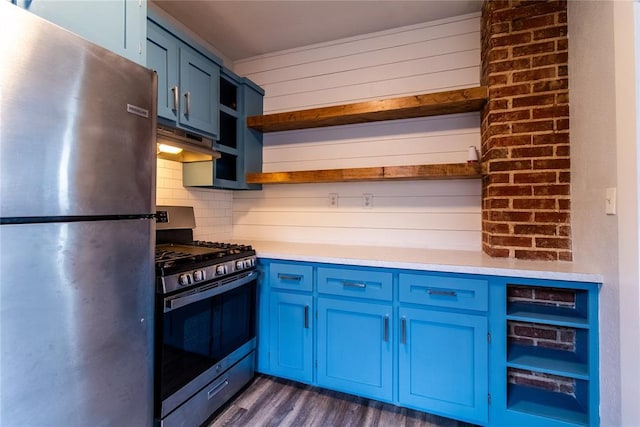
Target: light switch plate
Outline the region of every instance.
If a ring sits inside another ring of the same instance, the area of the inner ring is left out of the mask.
[[[614,187],[612,188],[607,188],[605,196],[605,213],[608,215],[616,215],[616,188]]]

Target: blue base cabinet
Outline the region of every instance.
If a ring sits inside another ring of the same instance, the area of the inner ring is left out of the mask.
[[[399,311],[401,325],[401,334],[399,352],[399,403],[429,412],[480,424],[486,423],[488,415],[488,378],[487,374],[488,348],[487,342],[488,322],[486,316],[401,307]]]
[[[298,381],[308,383],[312,381],[313,343],[313,321],[312,317],[313,299],[311,295],[304,295],[285,292],[273,292],[270,297],[270,331],[269,364],[271,374]]]
[[[598,295],[600,284],[594,283],[393,269],[260,259],[260,267],[264,273],[260,283],[258,332],[258,371],[483,426],[578,427],[599,427]]]
[[[146,32],[147,0],[122,0],[100,1],[69,0],[65,1],[43,0],[11,0],[17,5],[86,39],[142,65],[146,65],[146,51],[145,46]]]
[[[317,384],[323,387],[384,401],[392,401],[392,396],[393,338],[391,332],[393,327],[391,323],[392,307],[388,305],[357,302],[330,298],[318,298],[318,373]]]

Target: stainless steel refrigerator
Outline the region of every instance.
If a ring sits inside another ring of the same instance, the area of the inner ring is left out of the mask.
[[[153,263],[155,192],[156,77],[153,72],[69,33],[5,1],[0,1],[0,425],[10,427],[67,426],[151,426],[153,421],[152,380],[154,269]]]

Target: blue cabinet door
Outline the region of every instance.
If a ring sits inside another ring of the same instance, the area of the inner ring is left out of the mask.
[[[351,300],[340,300],[329,298],[318,298],[318,324],[317,383],[321,386],[357,395],[388,401],[392,399],[393,386],[392,315],[392,307],[388,304],[364,303]]]
[[[94,1],[72,0],[65,1],[45,0],[17,0],[16,4],[43,18],[56,24],[90,41],[121,55],[142,65],[146,64],[145,51],[146,25],[147,8],[146,1],[131,0]]]
[[[218,114],[220,67],[186,45],[182,45],[179,50],[180,76],[180,89],[181,95],[179,116],[178,120],[181,125],[196,129],[212,135],[217,139],[219,130],[218,125],[219,121]]]
[[[312,381],[313,367],[313,318],[312,314],[313,300],[311,295],[304,295],[281,292],[271,292],[270,299],[270,331],[269,366],[268,370],[270,374],[308,383]]]
[[[487,320],[485,316],[400,307],[399,312],[400,329],[399,352],[399,400],[400,404],[445,416],[482,424],[487,423],[488,405],[488,367]]]
[[[158,116],[173,121],[177,120],[179,99],[178,64],[178,45],[176,39],[154,24],[150,22],[147,31],[147,67],[156,71],[158,78]]]

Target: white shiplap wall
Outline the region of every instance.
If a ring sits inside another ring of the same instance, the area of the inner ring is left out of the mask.
[[[156,203],[160,205],[193,206],[196,219],[196,228],[194,232],[194,238],[199,240],[216,241],[231,241],[232,231],[232,213],[233,195],[231,191],[221,190],[216,190],[182,187],[182,163],[160,159],[157,159],[157,168]]]
[[[256,239],[307,242],[479,250],[481,235],[481,184],[479,180],[439,181],[419,181],[315,184],[295,185],[265,185],[262,192],[235,192],[233,206],[233,239]],[[265,89],[265,114],[475,86],[479,85],[480,63],[480,14],[472,14],[245,59],[234,64],[235,71],[252,79]],[[480,146],[480,123],[479,112],[453,115],[264,134],[264,172],[379,166],[465,162],[469,145]],[[373,207],[363,207],[363,194],[373,194]],[[338,193],[338,207],[329,206],[330,193]]]

